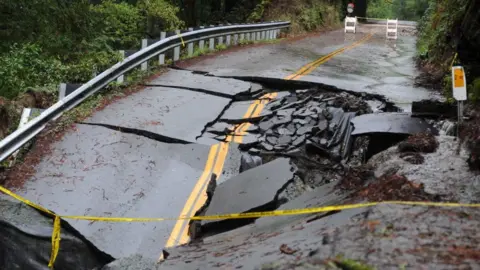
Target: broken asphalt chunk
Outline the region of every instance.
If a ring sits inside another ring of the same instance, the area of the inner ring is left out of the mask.
[[[282,127],[281,127],[277,129],[277,133],[280,135],[290,135],[290,136],[294,134],[295,132],[294,130],[292,131],[286,128]]]
[[[292,123],[296,123],[295,124],[297,123],[303,125],[307,124],[308,122],[304,119],[294,118],[296,119],[293,119]]]
[[[279,141],[277,137],[273,136],[268,136],[266,139],[267,142],[272,145],[276,145],[278,142]]]
[[[306,140],[306,135],[303,135],[298,137],[292,142],[292,146],[294,147],[297,147],[303,144]]]
[[[373,133],[386,133],[407,134],[411,134],[425,132],[429,132],[435,135],[438,135],[438,130],[424,120],[419,118],[411,117],[411,115],[407,113],[378,113],[374,114],[366,114],[355,117],[351,121],[354,126],[354,130],[351,135],[359,135]]]
[[[263,142],[260,144],[262,148],[268,151],[272,151],[274,147],[270,144],[266,142]]]
[[[290,109],[278,110],[274,112],[276,112],[278,116],[283,116],[292,115],[292,113],[296,111],[294,110],[296,109],[292,108]]]
[[[259,128],[264,131],[266,131],[272,129],[276,123],[275,124],[274,120],[270,119],[271,120],[264,121],[259,124]]]
[[[292,137],[287,135],[283,135],[278,138],[278,144],[282,144],[286,145],[290,144],[291,140],[292,142]]]
[[[314,127],[311,126],[303,126],[298,129],[297,128],[296,134],[301,136],[302,135],[306,135],[304,134],[310,133],[312,132],[312,128]]]
[[[278,195],[283,189],[286,184],[293,179],[294,173],[290,164],[290,160],[286,158],[278,158],[278,159],[248,170],[228,180],[217,186],[207,209],[204,215],[217,215],[233,213],[242,213],[254,211],[267,211],[276,209],[279,206]],[[227,220],[205,220],[201,221],[201,234],[204,236],[212,235],[234,229],[253,221],[254,220]]]

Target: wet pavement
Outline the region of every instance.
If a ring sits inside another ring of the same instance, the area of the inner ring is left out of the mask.
[[[226,138],[226,130],[234,124],[247,124],[242,118],[261,93],[276,91],[255,83],[216,76],[264,77],[283,78],[310,62],[361,39],[374,30],[366,27],[356,35],[346,35],[340,30],[292,42],[286,42],[237,51],[200,62],[189,68],[208,71],[207,75],[174,69],[147,83],[144,90],[119,101],[94,114],[53,145],[53,154],[44,158],[19,194],[60,214],[126,217],[177,217],[204,170],[211,146]],[[415,71],[412,60],[415,38],[401,37],[395,46],[385,43],[383,36],[378,33],[364,44],[337,55],[300,80],[328,84],[356,92],[364,92],[384,95],[396,104],[407,110],[412,101],[430,97],[431,93],[424,89],[412,87]],[[361,108],[350,109],[350,96],[345,104],[330,104],[328,100],[311,95],[309,102],[288,108],[269,107],[254,120],[248,121],[248,135],[255,135],[254,139],[244,136],[243,145],[257,142],[259,130],[264,139],[263,150],[269,151],[280,145],[288,145],[277,152],[283,152],[304,146],[309,138],[320,133],[328,140],[336,137],[338,126],[348,126],[349,121]],[[173,222],[145,223],[115,223],[71,221],[72,225],[99,248],[117,258],[140,253],[145,258],[157,260],[173,227]],[[339,169],[331,164],[314,160],[315,168],[302,173],[315,185],[298,188],[284,187],[286,183],[297,185],[298,180],[291,181],[290,168],[284,179],[277,183],[263,204],[276,199],[270,195],[284,188],[293,195],[288,195],[289,203],[295,202],[305,190],[328,188],[318,186],[332,181]],[[242,179],[239,174],[242,153],[237,144],[232,144],[217,179],[218,186],[240,186],[227,180]],[[325,196],[330,190],[312,195],[309,205],[322,205],[339,201],[344,195]],[[348,129],[332,146],[342,149],[342,155],[351,143]],[[303,97],[293,99],[288,91],[279,92],[275,101],[294,103]],[[319,166],[332,171],[317,179],[311,175]],[[320,137],[311,139],[317,152],[322,152],[323,141]],[[370,98],[371,111],[386,102],[378,98]],[[250,204],[238,210],[241,204],[223,205],[219,202],[221,207],[231,206],[233,210],[244,211],[251,210]],[[289,130],[288,123],[296,118],[299,124]],[[273,256],[260,259],[254,263],[266,262]],[[338,220],[348,221],[351,213]],[[318,117],[323,111],[331,116]],[[325,108],[331,105],[337,108],[333,111]],[[268,136],[274,127],[276,136]],[[278,249],[275,242],[270,248]],[[246,241],[243,237],[234,241]],[[360,94],[352,100],[361,99]],[[301,91],[293,92],[305,96]],[[299,108],[307,103],[307,108]],[[264,256],[258,253],[255,258]]]
[[[171,85],[175,87],[149,86],[142,91],[110,105],[78,125],[53,146],[53,152],[37,166],[35,176],[29,179],[19,194],[58,213],[66,215],[84,215],[114,217],[174,217],[178,216],[194,186],[204,171],[211,145],[219,141],[205,137],[196,139],[208,123],[215,120],[230,103],[235,95],[256,90],[254,84],[230,79],[218,79],[176,70],[172,71],[149,83],[153,85]],[[99,248],[115,257],[121,257],[140,252],[150,258],[158,258],[175,222],[143,223],[118,223],[71,221],[72,225]],[[219,183],[238,173],[240,165],[240,152],[233,146],[223,164],[222,174],[218,178]],[[202,87],[210,80],[209,94],[187,88],[194,86]],[[187,74],[190,84],[185,78]],[[173,85],[173,80],[179,84]]]
[[[221,76],[252,76],[282,78],[293,73],[304,65],[340,48],[349,45],[371,33],[373,37],[363,44],[350,50],[341,53],[318,67],[309,74],[298,79],[305,81],[318,82],[357,92],[365,92],[384,95],[406,111],[411,111],[411,102],[432,98],[441,98],[437,95],[424,88],[415,86],[414,79],[419,73],[415,66],[414,58],[416,51],[416,36],[401,35],[397,41],[386,41],[383,27],[367,25],[360,25],[357,34],[344,34],[343,29],[289,43],[283,42],[266,47],[260,47],[252,51],[241,51],[207,60],[191,67],[194,70],[200,70]],[[236,62],[234,67],[229,63]]]

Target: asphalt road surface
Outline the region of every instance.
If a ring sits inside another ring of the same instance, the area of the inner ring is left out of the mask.
[[[219,117],[240,118],[261,114],[262,100],[248,100],[231,107],[234,97],[258,90],[259,86],[248,82],[216,76],[252,76],[282,78],[320,82],[351,90],[383,94],[407,110],[411,101],[429,98],[432,94],[424,89],[415,87],[413,81],[416,71],[412,57],[415,51],[415,37],[401,35],[397,41],[386,41],[383,32],[378,27],[363,25],[356,34],[344,34],[342,30],[325,33],[299,40],[247,48],[203,60],[188,68],[209,72],[215,77],[178,70],[171,70],[150,82],[144,90],[123,99],[94,114],[52,146],[55,151],[44,158],[19,194],[60,214],[117,217],[174,217],[194,214],[205,200],[205,183],[215,173],[219,182],[239,173],[239,149],[234,143],[219,143],[214,138],[199,137],[207,125]],[[117,258],[138,253],[150,258],[159,258],[163,246],[181,244],[188,240],[185,222],[117,223],[78,221],[69,222],[101,249]],[[223,113],[229,107],[228,115]]]

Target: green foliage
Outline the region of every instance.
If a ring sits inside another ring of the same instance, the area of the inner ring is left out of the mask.
[[[205,47],[202,49],[200,49],[197,45],[194,49],[194,51],[192,57],[196,57],[207,54],[209,53],[209,49],[206,47]]]
[[[429,5],[422,19],[420,20],[418,28],[420,33],[417,45],[418,54],[426,61],[434,64],[440,68],[445,72],[449,72],[450,68],[450,65],[455,53],[455,45],[452,41],[452,33],[455,32],[455,25],[460,25],[465,12],[466,3],[470,0],[447,0],[439,2],[431,0]]]
[[[369,2],[367,10],[367,17],[376,18],[380,18],[384,19],[388,18],[392,19],[409,20],[417,21],[422,17],[429,5],[430,0],[394,0],[390,1],[382,0],[373,0]]]
[[[140,40],[144,37],[140,22],[143,18],[139,10],[126,3],[116,3],[112,0],[105,0],[100,5],[92,6],[93,15],[100,30],[100,34],[106,38],[102,42],[106,42],[109,46],[128,49],[140,46]]]
[[[317,29],[322,26],[330,26],[338,23],[339,19],[336,10],[337,6],[329,5],[325,2],[315,1],[317,2],[312,2],[312,6],[304,6],[301,10],[300,15],[297,21],[301,28],[307,31],[313,31]]]
[[[271,0],[261,0],[261,2],[256,5],[255,8],[248,18],[247,21],[252,22],[256,22],[260,21],[263,17],[264,15],[265,9],[271,2]]]
[[[472,83],[468,86],[467,91],[468,89],[468,96],[470,101],[477,103],[480,101],[480,78],[475,78]]]
[[[323,24],[322,12],[320,12],[319,7],[320,6],[314,5],[314,7],[310,8],[303,8],[299,18],[299,22],[303,29],[307,31],[317,30],[316,29]]]
[[[254,43],[254,41],[243,39],[241,40],[239,40],[239,45],[242,46],[252,44]]]
[[[13,98],[24,91],[29,87],[42,86],[58,84],[63,78],[65,70],[60,61],[52,57],[46,56],[38,45],[27,43],[22,45],[12,45],[10,48],[10,53],[5,54],[0,57],[0,95],[9,98]]]
[[[93,78],[94,72],[102,71],[108,68],[117,62],[121,61],[121,57],[118,53],[111,51],[96,51],[85,54],[79,61],[65,66],[65,80],[72,83],[80,83],[85,82]]]
[[[394,16],[392,5],[390,2],[383,0],[373,0],[368,3],[367,12],[367,17],[374,18],[393,18]]]
[[[80,83],[90,80],[95,71],[101,72],[119,60],[117,50],[139,48],[141,39],[153,35],[158,36],[160,31],[167,31],[185,25],[175,14],[180,10],[166,0],[112,0],[98,1],[100,4],[93,4],[88,0],[17,0],[15,1],[0,1],[0,9],[2,13],[8,15],[9,20],[0,20],[0,77],[0,96],[11,98],[31,87],[37,88],[47,85],[55,85],[62,81]]]
[[[335,269],[339,269],[358,270],[375,270],[375,268],[371,266],[365,264],[359,261],[351,259],[345,258],[344,259],[343,255],[340,255],[331,261],[330,261],[328,265]]]
[[[143,21],[145,26],[148,30],[150,34],[157,36],[160,31],[168,31],[177,29],[185,27],[185,23],[181,20],[176,15],[181,9],[173,5],[165,0],[138,0],[137,5],[138,9],[145,15],[145,19]]]
[[[452,89],[453,81],[452,83],[452,78],[450,74],[448,74],[444,76],[442,83],[443,95],[448,98],[453,97]]]
[[[227,48],[226,44],[222,43],[223,44],[218,44],[215,46],[215,50],[218,51],[227,49]]]

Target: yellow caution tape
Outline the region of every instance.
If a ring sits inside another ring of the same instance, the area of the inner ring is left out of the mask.
[[[23,202],[28,205],[38,210],[51,215],[55,216],[55,213],[47,209],[28,200],[20,196],[1,186],[0,187],[0,191],[18,200]]]
[[[49,268],[53,268],[54,263],[58,254],[60,245],[61,223],[61,219],[57,214],[54,219],[54,222],[52,236],[52,250],[51,255],[48,266]]]
[[[177,36],[180,37],[182,44],[183,47],[185,47],[185,44],[183,39],[180,33],[177,33]]]
[[[279,216],[311,214],[334,211],[369,207],[382,204],[399,205],[422,206],[447,207],[457,207],[480,208],[480,203],[475,204],[440,202],[426,202],[404,201],[394,201],[372,202],[353,204],[328,206],[308,208],[284,210],[279,210],[259,212],[236,213],[206,216],[183,217],[173,218],[136,218],[114,217],[80,216],[76,216],[58,215],[49,210],[30,201],[16,194],[5,188],[0,186],[0,191],[38,210],[54,216],[54,223],[52,235],[52,252],[48,267],[53,268],[54,263],[58,254],[60,245],[61,227],[61,218],[69,219],[82,220],[113,222],[154,222],[172,220],[208,220],[231,219],[260,218],[259,217]]]
[[[451,64],[450,68],[451,70],[458,56],[458,53],[455,53],[454,57],[451,63]]]

